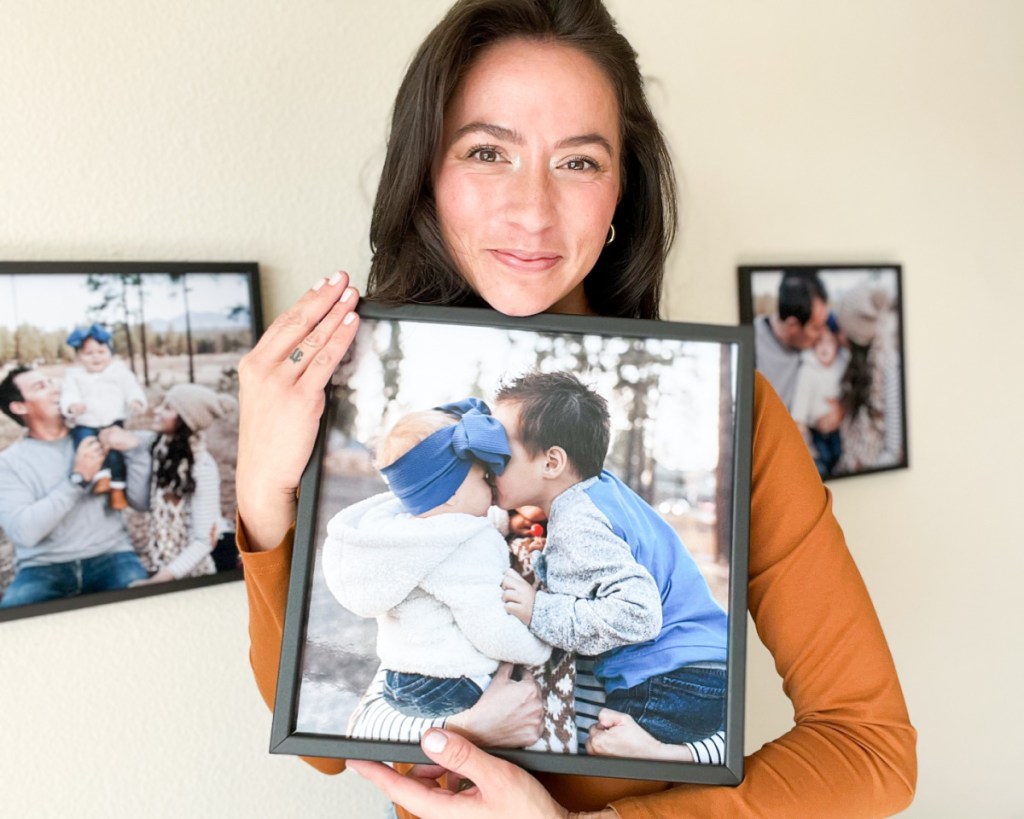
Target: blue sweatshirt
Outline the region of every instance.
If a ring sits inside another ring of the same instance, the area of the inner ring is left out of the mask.
[[[633,687],[650,678],[696,662],[725,662],[727,641],[727,615],[714,600],[700,570],[674,530],[645,501],[606,469],[599,475],[565,490],[552,504],[547,543],[537,570],[548,589],[537,593],[530,629],[542,639],[564,649],[595,657],[595,674],[607,692]]]

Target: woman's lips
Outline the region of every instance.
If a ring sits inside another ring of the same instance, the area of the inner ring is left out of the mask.
[[[561,255],[544,252],[535,253],[503,249],[490,249],[491,255],[503,264],[516,270],[527,272],[545,272],[554,267],[561,259]]]

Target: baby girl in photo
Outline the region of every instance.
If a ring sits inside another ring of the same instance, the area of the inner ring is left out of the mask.
[[[76,351],[77,366],[70,366],[64,376],[61,393],[61,410],[72,426],[71,435],[76,447],[84,439],[98,434],[100,430],[114,425],[122,426],[130,413],[143,411],[147,404],[145,395],[135,376],[123,361],[113,355],[112,334],[98,323],[85,328],[77,328],[66,338],[66,343]],[[113,449],[108,452],[102,468],[95,478],[94,489],[95,494],[109,493],[111,509],[121,510],[127,507],[125,493],[126,467],[122,453]]]
[[[504,608],[501,584],[509,565],[509,550],[500,528],[508,530],[507,515],[494,507],[491,474],[501,474],[510,455],[506,434],[482,400],[470,399],[402,417],[381,442],[376,461],[391,490],[344,509],[329,522],[322,563],[327,585],[340,604],[359,616],[377,618],[377,651],[385,671],[384,700],[407,716],[435,718],[453,715],[475,705],[502,661],[535,666],[548,660],[550,648]]]

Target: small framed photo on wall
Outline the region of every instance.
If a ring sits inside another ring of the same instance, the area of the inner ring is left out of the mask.
[[[0,620],[8,620],[240,579],[241,573],[234,536],[238,363],[262,332],[257,266],[253,263],[175,262],[0,262]]]
[[[495,752],[532,770],[726,784],[742,780],[744,679],[753,358],[749,328],[553,315],[516,318],[471,308],[393,307],[362,303],[358,336],[335,378],[315,451],[303,477],[271,742],[273,753],[426,762],[417,742],[427,729],[461,719],[466,727],[508,681],[530,673],[540,686],[544,715],[540,737],[513,724]],[[655,759],[622,739],[627,734],[672,746],[673,754]],[[609,722],[589,746],[588,739],[603,706],[621,719],[618,731]]]
[[[836,264],[809,265],[744,265],[738,268],[741,322],[754,326],[756,368],[767,378],[788,408],[800,428],[822,479],[831,479],[908,467],[908,450],[903,329],[903,296],[900,265],[889,264],[842,265]]]

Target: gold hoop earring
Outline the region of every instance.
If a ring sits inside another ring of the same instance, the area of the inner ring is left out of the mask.
[[[610,227],[608,238],[606,239],[605,246],[609,245],[615,240],[616,234],[614,224],[611,224]]]

